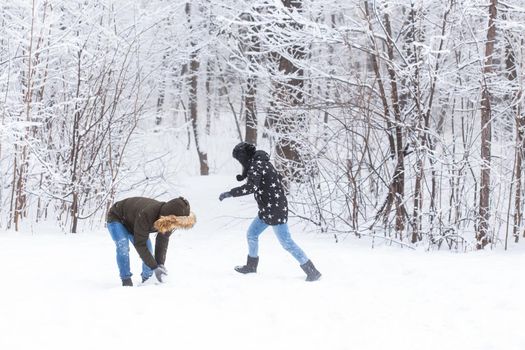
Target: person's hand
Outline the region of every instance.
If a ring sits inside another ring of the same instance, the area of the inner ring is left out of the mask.
[[[163,282],[162,278],[164,277],[162,276],[167,276],[167,269],[163,266],[165,265],[158,265],[153,271],[158,281],[162,283]]]
[[[242,175],[236,175],[237,182],[238,180],[239,182],[244,180],[246,177]]]
[[[232,197],[232,194],[229,192],[224,192],[220,194],[219,199],[221,201],[225,199],[226,198]]]

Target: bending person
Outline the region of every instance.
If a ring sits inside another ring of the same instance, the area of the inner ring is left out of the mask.
[[[142,261],[142,279],[143,283],[154,274],[159,282],[162,282],[163,276],[168,274],[164,266],[170,235],[176,229],[189,229],[196,223],[195,215],[190,212],[189,202],[183,197],[176,198],[167,202],[163,202],[148,198],[140,197],[132,197],[117,202],[112,205],[107,216],[107,227],[116,246],[116,259],[123,286],[134,286],[131,277],[129,253],[129,242],[132,242]],[[157,232],[154,252],[149,237],[150,232]]]

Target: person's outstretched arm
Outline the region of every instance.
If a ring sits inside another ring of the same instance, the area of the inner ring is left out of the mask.
[[[260,184],[262,177],[261,166],[256,162],[252,162],[255,164],[250,165],[250,169],[248,170],[247,181],[244,185],[234,188],[227,192],[222,193],[219,198],[221,201],[225,198],[232,197],[237,197],[246,195],[254,193],[258,188]]]

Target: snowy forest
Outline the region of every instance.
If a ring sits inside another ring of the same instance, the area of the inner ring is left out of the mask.
[[[154,197],[172,181],[172,173],[183,172],[196,176],[217,174],[231,158],[231,146],[242,140],[268,150],[288,189],[291,213],[334,241],[360,236],[387,239],[400,245],[464,251],[516,244],[524,237],[525,186],[523,177],[525,141],[524,90],[525,62],[525,5],[522,0],[279,0],[205,0],[183,1],[157,0],[45,0],[3,1],[0,5],[0,228],[18,231],[24,224],[57,221],[64,232],[79,232],[83,226],[101,222],[115,198],[135,188]]]

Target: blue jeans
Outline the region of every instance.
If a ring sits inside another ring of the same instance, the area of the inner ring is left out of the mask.
[[[292,239],[289,230],[288,225],[286,224],[272,225],[272,227],[282,247],[290,253],[301,265],[305,263],[309,260],[302,250]],[[267,224],[258,217],[256,217],[251,224],[248,230],[247,235],[249,250],[249,256],[254,257],[258,257],[258,240],[259,236],[269,225]]]
[[[116,258],[119,271],[121,279],[131,278],[132,274],[130,270],[129,247],[129,242],[134,243],[134,237],[121,222],[108,222],[107,227],[111,236],[116,245]],[[144,278],[148,278],[152,276],[152,271],[144,262],[142,265],[142,272],[141,276]],[[150,252],[153,252],[151,242],[148,238],[147,247]]]

